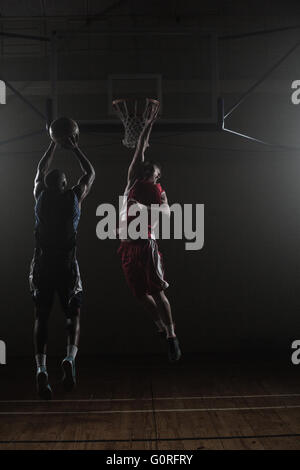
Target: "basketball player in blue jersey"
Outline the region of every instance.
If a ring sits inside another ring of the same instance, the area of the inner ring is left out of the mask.
[[[76,385],[75,359],[78,348],[80,329],[80,310],[82,299],[82,288],[78,264],[76,258],[76,237],[82,202],[89,192],[95,177],[95,170],[87,158],[77,145],[75,138],[68,138],[60,144],[72,150],[76,157],[84,174],[75,186],[67,190],[67,182],[65,174],[57,169],[49,171],[57,144],[51,142],[46,152],[38,164],[37,172],[34,183],[35,213],[35,248],[29,276],[30,286],[35,305],[34,341],[37,370],[36,378],[38,395],[43,399],[52,399],[52,390],[48,381],[46,362],[48,319],[52,306],[55,291],[58,294],[62,308],[66,316],[67,336],[67,355],[62,362],[63,378],[63,385],[66,390],[70,390]]]

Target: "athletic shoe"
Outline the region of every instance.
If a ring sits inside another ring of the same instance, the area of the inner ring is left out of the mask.
[[[52,398],[52,390],[48,382],[48,374],[45,368],[38,367],[36,376],[37,390],[39,397],[45,400],[51,400]]]
[[[62,362],[61,366],[62,368],[63,373],[62,382],[64,387],[66,391],[71,391],[76,385],[76,378],[75,361],[71,358],[73,357],[66,357]]]
[[[179,342],[177,338],[178,337],[169,337],[171,338],[167,338],[168,350],[168,355],[170,362],[174,362],[179,360],[182,354],[180,349]]]

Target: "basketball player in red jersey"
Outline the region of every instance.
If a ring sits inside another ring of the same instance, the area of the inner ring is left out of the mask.
[[[181,354],[178,340],[175,333],[170,304],[164,292],[168,285],[164,277],[164,273],[161,254],[158,250],[153,231],[153,227],[149,223],[148,228],[148,239],[141,239],[133,240],[129,238],[123,239],[118,251],[121,256],[123,270],[127,283],[135,296],[151,314],[160,334],[167,339],[169,361],[180,360]],[[154,209],[150,208],[151,204],[159,204],[159,211],[170,216],[170,211],[166,194],[158,182],[161,175],[160,165],[150,161],[145,162],[144,154],[146,149],[153,124],[157,117],[158,108],[151,108],[138,141],[133,159],[129,167],[127,183],[124,195],[127,199],[127,207],[120,218],[125,215],[129,224],[128,209],[131,204],[139,204],[147,207],[149,212]]]

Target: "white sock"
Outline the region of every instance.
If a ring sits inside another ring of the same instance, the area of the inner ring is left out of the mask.
[[[164,323],[160,318],[159,320],[155,320],[155,323],[158,329],[158,332],[162,332],[166,330],[166,327]]]
[[[41,367],[46,368],[46,354],[37,354],[35,355],[36,363],[36,364],[38,368]]]
[[[176,336],[174,329],[174,324],[172,323],[170,324],[165,326],[167,334],[167,338],[173,337],[177,337]]]
[[[67,348],[67,356],[73,358],[71,359],[75,360],[78,349],[79,348],[75,345],[68,345]]]

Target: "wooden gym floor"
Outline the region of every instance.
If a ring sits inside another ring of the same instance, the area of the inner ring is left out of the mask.
[[[179,364],[169,364],[163,356],[109,357],[111,358],[79,357],[77,363],[79,383],[77,389],[70,394],[64,394],[60,384],[59,358],[50,358],[48,368],[54,395],[52,402],[42,402],[37,399],[34,386],[34,364],[32,358],[9,359],[7,366],[0,366],[0,449],[31,449],[137,450],[256,449],[300,449],[300,366],[291,365],[288,358],[283,365],[275,361],[272,365],[248,359],[238,363],[234,360],[223,360],[223,365],[218,357],[205,359],[201,356],[184,357]]]

